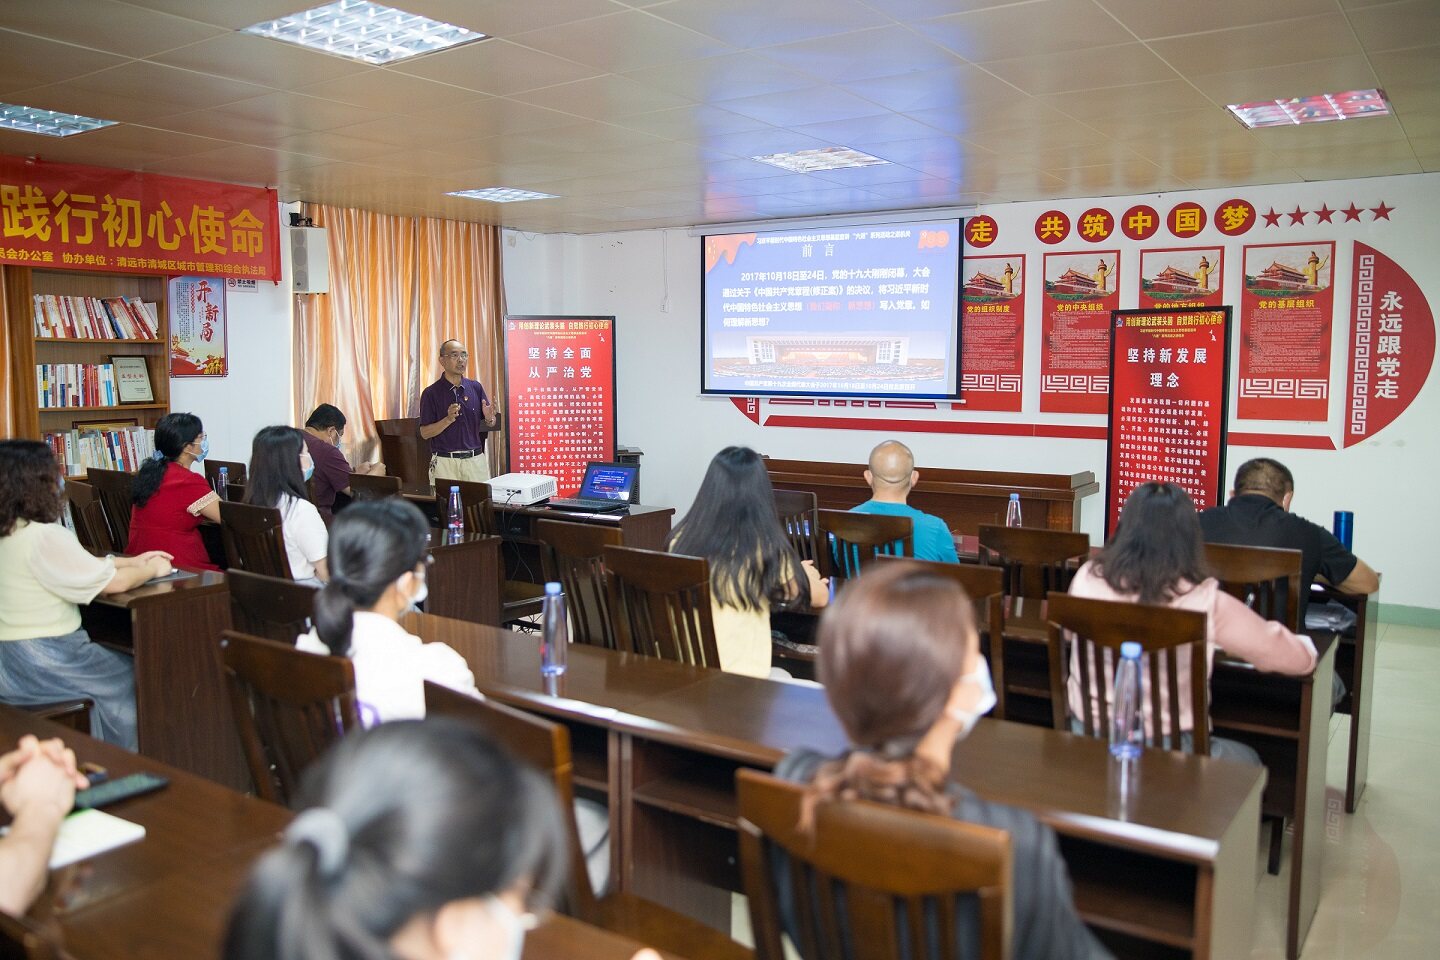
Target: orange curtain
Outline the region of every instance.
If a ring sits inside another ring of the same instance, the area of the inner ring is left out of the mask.
[[[504,395],[502,349],[504,304],[499,228],[489,225],[425,218],[396,217],[362,210],[306,204],[304,213],[329,232],[330,293],[299,297],[296,322],[297,408],[305,416],[321,402],[333,403],[348,416],[347,437],[355,450],[366,450],[375,436],[374,420],[417,416],[420,391],[439,376],[438,347],[450,337],[466,343],[472,357],[468,375],[480,380],[498,407]],[[504,456],[503,434],[496,433],[488,445],[492,471],[498,472]]]

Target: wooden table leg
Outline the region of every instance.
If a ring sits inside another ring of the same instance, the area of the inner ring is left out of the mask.
[[[1357,605],[1357,620],[1350,694],[1350,722],[1345,807],[1347,813],[1354,813],[1365,789],[1368,772],[1368,756],[1370,737],[1370,715],[1376,654],[1379,634],[1378,613],[1378,594],[1373,594],[1368,597],[1361,597]]]

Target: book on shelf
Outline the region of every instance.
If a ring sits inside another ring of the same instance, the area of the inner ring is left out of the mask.
[[[157,305],[134,297],[120,297],[100,298],[50,294],[34,294],[32,298],[35,335],[37,339],[67,338],[72,339],[157,340],[160,334]]]
[[[41,410],[71,407],[118,406],[119,398],[112,363],[54,363],[36,365],[36,380],[38,405]]]
[[[154,455],[154,430],[138,426],[106,428],[78,428],[62,432],[46,432],[42,438],[55,453],[57,460],[64,464],[66,475],[77,475],[96,468],[133,472],[146,460]]]

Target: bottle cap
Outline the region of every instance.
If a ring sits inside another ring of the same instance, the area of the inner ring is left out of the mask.
[[[1138,660],[1141,656],[1142,652],[1142,648],[1140,643],[1133,641],[1128,641],[1121,644],[1121,656],[1126,659]]]
[[[547,596],[552,595],[559,595],[562,591],[562,585],[558,582],[547,582],[545,585],[545,593]]]
[[[1013,492],[1009,495],[1009,499],[1013,501],[1019,500],[1019,494]]]
[[[458,493],[459,491],[458,485],[453,485],[449,488],[451,493]]]

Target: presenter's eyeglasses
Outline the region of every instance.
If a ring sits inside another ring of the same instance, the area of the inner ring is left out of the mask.
[[[469,352],[450,352],[452,353],[443,354],[442,357],[447,358],[457,358],[463,360],[468,360]]]

